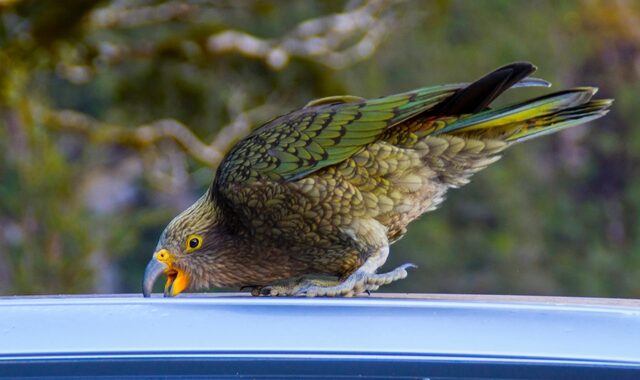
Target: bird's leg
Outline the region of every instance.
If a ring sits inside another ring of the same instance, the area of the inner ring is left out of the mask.
[[[412,264],[405,264],[389,272],[380,274],[374,273],[386,260],[389,248],[385,246],[369,257],[361,267],[345,278],[341,279],[331,276],[307,275],[276,282],[260,288],[253,288],[252,295],[303,296],[313,297],[318,296],[353,296],[368,291],[377,290],[381,285],[385,285],[397,280],[404,279],[407,275],[407,268],[416,267]]]
[[[363,266],[350,275],[339,284],[332,286],[325,286],[311,285],[301,288],[295,295],[311,297],[320,296],[343,296],[350,297],[365,292],[377,290],[381,285],[385,285],[390,283],[407,277],[407,269],[415,267],[413,264],[405,264],[389,272],[378,274],[375,273],[375,269],[371,270],[367,265],[368,259]]]
[[[366,285],[365,290],[373,291],[378,289],[381,285],[385,285],[395,281],[403,279],[407,277],[407,269],[412,268],[417,268],[417,266],[411,263],[407,263],[400,266],[389,272],[378,274],[374,273],[367,276]]]
[[[309,274],[276,281],[264,286],[254,286],[250,287],[252,296],[258,296],[262,295],[269,296],[287,296],[298,295],[301,289],[305,288],[312,285],[325,287],[330,286],[334,286],[340,283],[340,278],[336,276],[317,274]]]
[[[252,292],[252,294],[264,295],[305,296],[311,297],[320,296],[353,296],[367,291],[376,290],[381,286],[406,277],[408,268],[415,266],[411,264],[406,264],[386,273],[377,274],[376,272],[385,262],[389,253],[389,243],[387,239],[387,229],[379,222],[372,219],[366,220],[356,220],[348,226],[343,228],[344,234],[352,239],[354,245],[362,254],[365,259],[364,263],[354,271],[347,274],[340,278],[329,276],[324,276],[320,278],[316,275],[307,275],[270,284]]]

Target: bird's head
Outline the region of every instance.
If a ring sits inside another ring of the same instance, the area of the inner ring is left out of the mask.
[[[175,296],[190,287],[199,287],[206,286],[206,279],[201,278],[203,274],[202,265],[209,261],[216,252],[216,236],[218,232],[217,213],[208,192],[187,209],[177,216],[170,222],[161,235],[152,258],[146,268],[143,281],[143,295],[149,298],[155,281],[164,273],[167,279],[164,291],[165,298]]]

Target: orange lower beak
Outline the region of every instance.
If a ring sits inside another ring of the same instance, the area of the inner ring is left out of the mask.
[[[177,295],[185,290],[189,285],[189,278],[187,274],[183,271],[179,269],[168,269],[165,273],[167,280],[165,286],[164,293],[165,297],[172,297]]]
[[[187,273],[180,269],[175,267],[173,256],[167,249],[161,249],[155,253],[146,268],[143,283],[143,294],[146,298],[150,296],[154,284],[159,276],[163,273],[166,275],[167,279],[165,286],[164,293],[165,297],[172,297],[177,295],[189,287],[189,277]]]

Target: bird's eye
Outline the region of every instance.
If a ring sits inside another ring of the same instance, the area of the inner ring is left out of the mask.
[[[190,252],[195,250],[201,247],[202,243],[202,237],[201,237],[197,235],[190,235],[187,237],[186,244],[186,248],[187,252]]]

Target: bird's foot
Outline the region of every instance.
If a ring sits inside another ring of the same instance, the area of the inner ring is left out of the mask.
[[[369,288],[369,290],[377,290],[380,286],[388,284],[392,282],[406,278],[408,274],[407,269],[413,268],[417,268],[417,265],[411,263],[407,263],[400,266],[389,272],[380,274],[370,274],[368,275],[366,284]]]
[[[305,275],[277,281],[265,286],[256,286],[250,287],[252,296],[298,296],[301,290],[306,287],[313,285],[318,286],[334,286],[340,283],[340,277],[328,275]]]
[[[314,297],[319,296],[334,297],[339,296],[350,297],[365,292],[375,291],[381,286],[407,277],[407,269],[417,267],[412,264],[405,264],[389,272],[380,274],[373,273],[369,273],[359,270],[348,276],[345,280],[341,281],[337,277],[327,276],[320,278],[317,276],[303,276],[278,282],[262,287],[253,288],[252,295],[289,296],[301,296]]]
[[[417,267],[413,264],[405,264],[389,272],[380,274],[372,273],[368,273],[359,270],[353,273],[342,282],[333,286],[324,286],[310,285],[302,288],[297,295],[311,297],[321,296],[332,297],[339,296],[350,297],[365,292],[375,291],[381,286],[407,277],[407,269]]]

